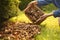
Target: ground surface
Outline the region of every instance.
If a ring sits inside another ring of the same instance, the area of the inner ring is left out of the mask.
[[[42,27],[41,34],[38,35],[34,38],[37,40],[60,40],[60,28],[58,24],[58,18],[50,17],[48,17],[45,21],[41,23]],[[30,22],[32,22],[22,13],[23,14],[17,17],[19,21],[20,20],[22,23],[23,21],[27,23]],[[16,21],[13,19],[16,19],[16,17],[11,19],[11,20]]]
[[[15,22],[5,22],[3,27],[2,30],[1,32],[0,30],[0,36],[1,40],[34,40],[34,36],[40,33],[41,30],[39,25],[27,23]]]

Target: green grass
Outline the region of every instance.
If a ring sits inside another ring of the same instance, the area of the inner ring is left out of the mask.
[[[31,21],[25,16],[24,12],[20,12],[20,15],[17,16],[10,19],[10,21],[16,22],[17,21],[21,22],[30,23]]]
[[[57,10],[58,9],[55,5],[51,3],[51,4],[43,6],[41,8],[43,11],[48,13],[54,10]]]
[[[58,18],[51,17],[47,18],[41,25],[42,25],[41,29],[42,27],[41,32],[42,33],[38,35],[34,38],[37,40],[60,40],[60,29],[58,23]]]
[[[41,34],[39,34],[35,36],[35,40],[60,40],[60,28],[58,22],[58,18],[55,18],[51,16],[52,17],[49,17],[44,21],[41,23]],[[31,22],[25,15],[25,13],[24,15],[22,11],[19,16],[11,18],[10,21],[12,20],[15,21],[26,22],[27,23]]]

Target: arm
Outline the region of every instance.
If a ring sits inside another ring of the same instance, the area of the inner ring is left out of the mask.
[[[48,17],[53,16],[56,18],[56,17],[60,17],[60,10],[57,10],[49,14],[45,14],[42,16],[41,17],[42,19],[43,17],[43,19]]]
[[[48,17],[52,16],[56,17],[60,17],[60,10],[56,10],[55,12],[49,14],[45,14],[40,17],[35,23],[40,22],[38,21],[43,21]],[[60,24],[60,18],[59,20],[59,26]]]
[[[41,16],[41,20],[44,20],[48,17],[52,16],[56,17],[60,17],[60,10],[58,10],[54,11],[54,12],[49,14],[45,14]],[[36,21],[37,23],[40,19],[40,18]]]
[[[36,0],[37,7],[38,6],[42,6],[47,5],[53,2],[51,1],[53,0]]]
[[[53,16],[56,17],[60,17],[60,9],[55,11],[54,10]]]

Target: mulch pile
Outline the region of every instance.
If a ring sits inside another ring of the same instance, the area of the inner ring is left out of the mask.
[[[0,39],[3,40],[1,39],[6,40],[34,40],[34,35],[41,33],[40,32],[40,26],[35,24],[26,23],[22,23],[16,22],[17,23],[11,22],[5,22],[4,25],[5,28],[2,28],[2,31],[0,31]]]

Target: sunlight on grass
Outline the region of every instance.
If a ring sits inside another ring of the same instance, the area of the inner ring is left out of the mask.
[[[17,16],[10,19],[10,21],[16,22],[16,21],[28,23],[32,23],[31,22],[26,16],[24,13],[25,12],[20,12],[20,15]]]
[[[45,21],[41,23],[42,27],[41,28],[41,34],[38,35],[34,38],[37,40],[60,40],[60,29],[58,23],[58,18],[50,17],[48,17]]]
[[[46,25],[46,27],[50,28],[54,28],[59,29],[58,18],[54,18],[53,16],[49,17],[42,23],[42,25]]]

